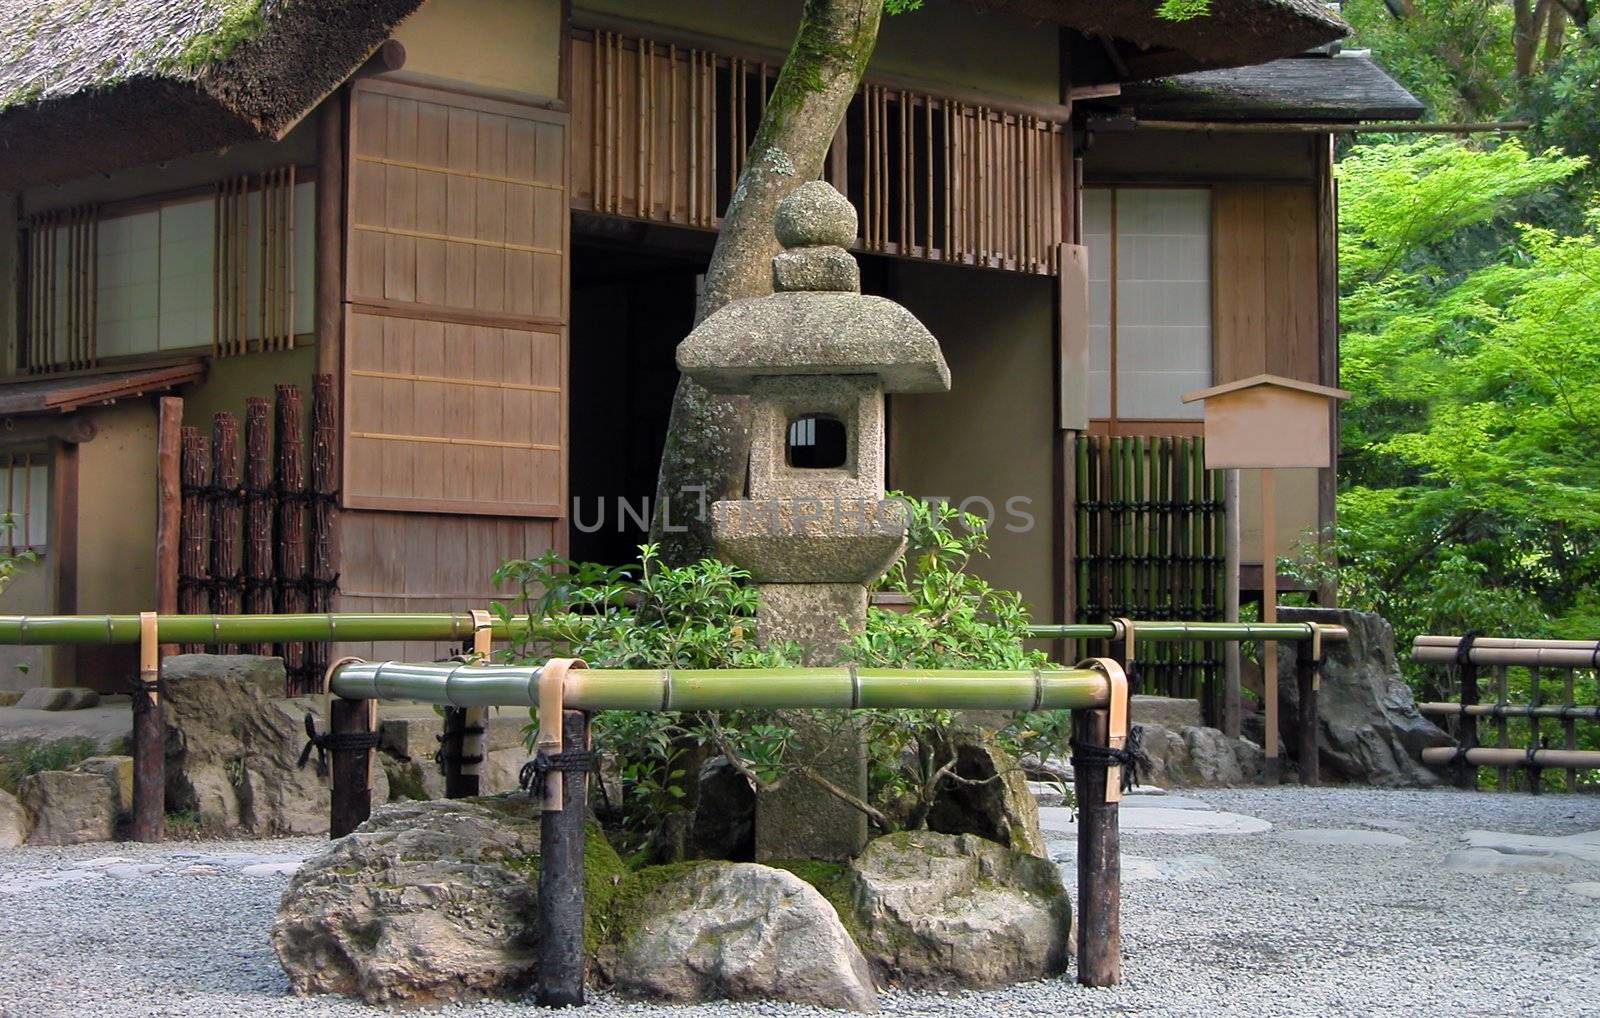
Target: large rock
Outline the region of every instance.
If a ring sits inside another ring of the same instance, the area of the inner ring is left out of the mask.
[[[16,797],[5,791],[0,789],[0,848],[12,848],[20,846],[26,842],[32,827],[29,816]]]
[[[756,864],[707,862],[684,867],[673,878],[645,892],[632,906],[607,968],[617,990],[628,995],[686,1003],[710,1000],[779,1000],[854,1011],[876,1011],[876,994],[867,962],[845,929],[834,907],[814,888],[789,872]]]
[[[119,814],[131,811],[133,804],[134,762],[131,756],[117,755],[113,756],[98,756],[87,758],[74,765],[71,770],[105,776],[113,782],[117,790],[116,809]]]
[[[947,761],[953,753],[956,759],[955,776],[961,780],[944,780],[927,816],[928,829],[949,834],[970,834],[1047,859],[1048,853],[1040,826],[1037,801],[1028,786],[1026,773],[1014,758],[975,732],[958,732],[939,750],[938,757]]]
[[[897,833],[874,840],[851,866],[858,940],[881,981],[919,988],[988,988],[1057,975],[1066,969],[1070,956],[1071,906],[1055,863],[972,836],[917,831]]]
[[[97,706],[100,701],[100,694],[94,690],[84,687],[34,687],[23,692],[15,705],[20,709],[32,709],[48,711],[65,711],[85,709]]]
[[[26,777],[19,783],[18,800],[31,818],[32,826],[27,843],[38,845],[65,845],[112,840],[115,836],[119,805],[119,791],[115,778],[99,773],[71,771],[43,771]]]
[[[1203,726],[1204,720],[1199,701],[1195,699],[1141,694],[1131,697],[1130,720],[1136,724],[1155,724],[1174,730],[1192,726]]]
[[[1230,739],[1221,730],[1189,725],[1175,731],[1159,724],[1142,723],[1138,726],[1139,746],[1143,762],[1139,776],[1141,783],[1167,787],[1202,787],[1246,785],[1260,783],[1262,772],[1263,754],[1258,745],[1246,739]]]
[[[1448,735],[1420,714],[1396,660],[1394,634],[1388,622],[1376,614],[1337,609],[1281,608],[1280,621],[1306,621],[1344,625],[1349,632],[1348,640],[1325,643],[1325,659],[1318,699],[1320,773],[1323,778],[1392,787],[1436,784],[1439,776],[1419,762],[1422,748],[1452,745]],[[1280,736],[1284,752],[1292,757],[1298,750],[1299,690],[1295,679],[1295,644],[1279,644]]]
[[[167,732],[167,809],[196,811],[203,828],[265,836],[324,833],[328,830],[330,787],[313,766],[298,767],[298,759],[306,741],[304,718],[310,712],[320,731],[326,730],[323,697],[284,698],[285,674],[281,659],[240,655],[176,655],[163,662]],[[374,767],[374,803],[384,803],[389,796],[385,769]]]
[[[285,891],[270,937],[295,993],[340,993],[376,1004],[431,1005],[490,996],[518,996],[529,990],[537,975],[539,811],[528,799],[519,796],[394,803],[378,808],[367,822],[303,865]],[[620,861],[595,831],[585,853],[591,910],[598,914],[607,904],[604,896],[623,871]]]

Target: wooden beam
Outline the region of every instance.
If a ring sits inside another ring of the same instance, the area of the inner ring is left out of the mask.
[[[56,439],[50,443],[50,493],[48,510],[50,521],[47,556],[52,580],[54,611],[60,615],[76,614],[78,606],[79,498],[79,449],[76,443]],[[51,650],[51,680],[60,686],[62,677],[75,675],[77,662],[76,647],[62,646]]]

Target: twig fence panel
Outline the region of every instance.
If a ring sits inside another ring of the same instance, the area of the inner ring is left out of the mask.
[[[277,385],[273,402],[253,396],[246,403],[243,470],[239,459],[239,423],[228,411],[214,414],[210,440],[198,428],[183,428],[178,583],[180,609],[186,614],[247,614],[329,612],[336,592],[337,451],[331,377],[317,376],[313,388],[311,472],[308,485],[306,441],[300,387]],[[290,696],[315,692],[328,659],[326,644],[296,641],[277,644],[245,644],[247,653],[276,654],[284,659]],[[199,652],[201,645],[183,645],[184,652]],[[223,646],[218,653],[242,648]]]
[[[1076,483],[1075,622],[1097,623],[1120,617],[1154,620],[1222,621],[1223,615],[1225,522],[1223,472],[1204,469],[1204,439],[1187,437],[1085,436],[1076,439],[1075,458]],[[1195,641],[1156,644],[1141,653],[1136,681],[1140,692],[1201,699],[1208,717],[1218,717],[1216,699],[1220,694],[1220,643]],[[1109,647],[1090,648],[1093,654],[1109,653]]]
[[[1416,662],[1447,668],[1454,676],[1460,702],[1428,702],[1417,705],[1422,714],[1442,720],[1457,742],[1457,749],[1425,749],[1423,762],[1448,768],[1458,787],[1477,788],[1479,767],[1493,766],[1498,790],[1505,791],[1521,786],[1537,794],[1544,769],[1562,769],[1566,791],[1578,791],[1582,772],[1600,768],[1600,751],[1580,749],[1577,722],[1600,723],[1600,641],[1540,640],[1477,636],[1449,637],[1423,635],[1415,638],[1411,655]],[[1526,676],[1527,701],[1511,702],[1511,670],[1522,669]],[[1526,726],[1526,741],[1519,746],[1512,743],[1512,722]],[[1492,699],[1485,703],[1481,680],[1486,669],[1492,681]],[[1494,743],[1484,742],[1480,718],[1492,721]]]

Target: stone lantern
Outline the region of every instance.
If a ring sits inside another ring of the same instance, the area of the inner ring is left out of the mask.
[[[723,557],[750,572],[760,591],[759,623],[764,639],[794,639],[806,649],[807,663],[832,663],[842,636],[841,618],[854,630],[865,622],[867,586],[895,562],[904,546],[906,517],[902,504],[885,500],[884,431],[885,393],[948,391],[949,372],[936,340],[908,310],[885,298],[861,295],[859,267],[845,247],[856,237],[856,211],[829,183],[814,181],[801,185],[777,205],[774,230],[784,249],[773,260],[774,294],[731,302],[700,324],[677,349],[678,368],[710,390],[752,397],[751,445],[746,498],[713,504],[713,540]]]
[[[936,340],[911,313],[891,300],[860,294],[860,268],[846,248],[856,238],[857,212],[841,194],[823,181],[801,184],[777,205],[774,226],[782,251],[773,259],[773,295],[732,301],[700,324],[677,349],[678,368],[712,391],[751,396],[751,446],[745,498],[713,503],[713,540],[721,556],[748,571],[758,586],[758,629],[764,642],[787,640],[801,645],[806,665],[835,663],[847,634],[865,626],[868,586],[895,562],[905,546],[907,515],[903,504],[885,499],[885,393],[948,391],[951,377]],[[853,855],[866,844],[866,816],[812,786],[791,782],[757,802],[756,858],[837,858]],[[830,747],[817,767],[831,782],[864,798],[866,790],[866,755],[861,738],[836,731],[801,733],[802,748]]]

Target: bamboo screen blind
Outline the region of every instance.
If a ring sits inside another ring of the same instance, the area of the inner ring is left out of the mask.
[[[213,352],[216,356],[240,355],[251,350],[284,350],[292,348],[297,330],[296,256],[297,196],[303,203],[301,215],[315,207],[310,195],[298,196],[293,165],[264,172],[256,177],[243,176],[219,182],[213,204],[211,326]],[[299,223],[300,232],[306,233],[306,223]]]
[[[530,516],[561,516],[564,502],[564,407],[567,219],[564,116],[547,111],[387,82],[365,81],[354,93],[348,224],[345,501],[352,507]]]
[[[0,455],[0,483],[4,489],[0,497],[0,547],[10,554],[26,549],[42,552],[48,542],[49,456],[43,452],[12,452]]]
[[[1063,125],[1039,117],[870,83],[854,98],[825,165],[824,177],[846,194],[860,213],[862,250],[1044,274],[1058,271],[1064,143]],[[778,66],[601,30],[575,29],[572,50],[573,204],[576,208],[672,224],[714,228],[733,191],[779,70]]]

